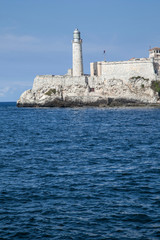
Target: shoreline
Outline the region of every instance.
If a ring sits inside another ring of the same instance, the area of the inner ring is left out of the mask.
[[[43,103],[39,103],[33,102],[35,103],[28,103],[26,102],[24,103],[19,102],[15,105],[20,108],[22,108],[20,107],[41,108],[78,108],[90,107],[107,108],[138,108],[149,108],[147,107],[154,108],[160,108],[160,103],[154,103],[142,102],[134,99],[116,98],[109,98],[106,100],[99,100],[95,102],[90,102],[72,101],[66,101],[57,99]]]

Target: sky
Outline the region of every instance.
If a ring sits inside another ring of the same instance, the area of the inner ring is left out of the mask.
[[[160,0],[0,0],[0,102],[9,101],[17,101],[22,93],[26,90],[32,88],[34,78],[38,75],[48,74],[55,75],[61,75],[66,74],[68,69],[72,67],[72,44],[73,32],[76,27],[80,30],[83,41],[83,53],[84,73],[90,74],[90,62],[100,61],[104,60],[103,51],[106,50],[106,61],[116,61],[127,60],[133,57],[148,57],[148,49],[152,47],[160,47],[160,29],[159,31],[160,16],[159,12],[160,6]]]

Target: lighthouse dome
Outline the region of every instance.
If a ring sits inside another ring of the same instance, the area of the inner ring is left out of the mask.
[[[76,28],[73,33],[73,38],[74,42],[79,42],[80,40],[80,31]]]

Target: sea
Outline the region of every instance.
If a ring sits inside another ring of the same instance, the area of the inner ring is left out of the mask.
[[[160,240],[160,109],[150,108],[17,108],[16,103],[0,103],[0,240],[17,240],[21,239],[30,240],[64,240],[126,240],[130,239],[139,240]]]

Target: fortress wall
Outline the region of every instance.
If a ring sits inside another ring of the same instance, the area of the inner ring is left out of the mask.
[[[38,75],[34,80],[33,86],[32,90],[34,91],[38,91],[39,89],[46,88],[54,88],[55,84],[57,85],[59,84],[61,85],[63,81],[63,78],[60,76],[44,75]],[[52,80],[55,79],[55,81]]]
[[[160,75],[160,59],[156,58],[154,58],[154,66],[157,74]]]
[[[78,85],[80,87],[86,87],[87,79],[87,77],[83,76],[76,76],[78,77],[74,76],[70,77],[72,76],[65,76],[64,82],[64,86],[67,87],[73,86],[73,85],[77,86]]]
[[[88,78],[88,84],[90,88],[95,88],[96,90],[96,87],[104,85],[104,83],[105,77],[101,76],[91,76],[89,77]]]
[[[113,79],[113,78],[117,79],[121,79],[124,81],[128,81],[129,78],[134,77],[140,76],[144,78],[152,80],[155,79],[155,74],[153,62],[149,59],[147,60],[141,60],[131,61],[113,62],[103,62],[102,66],[101,64],[102,70],[102,76],[105,76],[106,79]]]
[[[65,87],[69,87],[75,85],[75,86],[78,85],[81,87],[86,87],[87,78],[84,76],[75,77],[71,76],[63,75],[65,76],[55,75],[38,75],[34,80],[32,91],[37,91],[43,88],[46,89],[44,88],[50,89],[48,88]]]
[[[100,89],[103,86],[104,89],[109,87],[108,86],[114,82],[114,79],[119,80],[123,82],[123,84],[128,84],[129,79],[133,77],[138,77],[138,76],[142,77],[146,79],[149,79],[148,84],[152,80],[155,80],[155,76],[153,63],[150,59],[146,59],[144,60],[139,60],[116,62],[101,62],[102,71],[102,75],[100,76],[70,76],[66,75],[62,76],[58,75],[39,75],[34,79],[33,88],[32,87],[33,92],[40,91],[42,88],[44,92],[51,88],[56,89],[61,89],[66,90],[67,88],[70,93],[79,92],[85,92],[88,87],[96,89]]]

